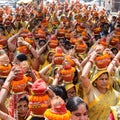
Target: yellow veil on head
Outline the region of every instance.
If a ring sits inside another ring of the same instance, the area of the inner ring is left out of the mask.
[[[108,82],[109,80],[108,85],[108,89],[112,88],[111,87],[111,82],[110,75],[107,70],[108,69],[101,69],[103,70],[98,69],[97,68],[93,74],[93,76],[91,80],[91,81],[94,86],[94,83],[102,74],[107,73],[108,75]]]

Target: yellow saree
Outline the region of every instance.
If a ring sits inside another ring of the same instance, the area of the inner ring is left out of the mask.
[[[111,109],[110,107],[113,106],[117,105],[118,102],[120,97],[120,93],[119,93],[115,90],[112,88],[111,84],[111,80],[108,72],[106,71],[108,70],[97,70],[93,76],[90,84],[86,90],[84,87],[84,99],[87,103],[89,107],[89,116],[90,120],[108,120],[108,119]],[[106,93],[101,93],[98,88],[95,82],[103,73],[108,73],[108,85],[106,89],[107,89]]]
[[[95,96],[95,99],[90,103],[89,103],[88,107],[89,105],[89,116],[90,120],[108,120],[109,115],[111,110],[110,107],[111,106],[113,106],[117,104],[118,102],[118,97],[116,96],[119,96],[117,92],[118,91],[116,91],[113,89],[109,90],[107,90],[109,91],[104,94],[100,94],[99,96]]]

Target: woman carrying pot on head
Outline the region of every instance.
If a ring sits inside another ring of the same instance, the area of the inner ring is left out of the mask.
[[[90,120],[107,120],[109,116],[110,110],[110,106],[113,106],[117,104],[119,100],[119,93],[112,88],[110,76],[108,70],[105,68],[107,67],[108,63],[105,61],[103,63],[104,68],[101,69],[97,67],[101,64],[95,64],[97,65],[96,69],[92,75],[91,77],[89,73],[91,69],[94,62],[96,63],[98,61],[95,61],[97,56],[98,56],[98,52],[96,51],[93,51],[89,60],[83,69],[81,78],[82,80],[82,84],[84,92],[84,98],[87,103],[88,103],[89,107],[89,116]],[[102,56],[102,58],[106,58],[102,60],[108,60],[108,58]],[[100,62],[101,63],[101,59]],[[105,64],[106,66],[104,66]],[[90,79],[91,78],[91,81]]]

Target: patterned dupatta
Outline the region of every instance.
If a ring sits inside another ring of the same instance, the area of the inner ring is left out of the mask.
[[[17,108],[17,104],[21,97],[22,98],[24,96],[29,96],[25,93],[27,92],[22,92],[18,93],[12,94],[9,100],[8,109],[10,115],[17,120],[18,120],[18,113]],[[28,116],[27,114],[26,117]]]
[[[118,92],[113,89],[109,90],[107,90],[109,91],[104,94],[98,95],[100,96],[95,96],[95,99],[90,103],[89,104],[89,116],[90,120],[107,120],[109,116],[110,112],[111,111],[110,106],[113,106],[117,104],[118,100],[118,94],[119,96]]]

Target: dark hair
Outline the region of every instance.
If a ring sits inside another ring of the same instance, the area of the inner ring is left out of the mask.
[[[64,86],[51,86],[53,85],[49,86],[50,89],[58,96],[60,96],[65,102],[67,99],[67,93]]]
[[[43,39],[44,40],[39,40],[39,43],[37,44],[41,45],[41,43],[43,43],[42,46],[46,44],[47,42],[47,41]]]
[[[71,112],[72,112],[78,109],[78,106],[81,104],[85,104],[87,110],[88,110],[88,106],[87,105],[82,98],[81,98],[77,96],[74,97],[70,98],[69,98],[66,104],[67,109]]]
[[[28,103],[29,103],[28,97],[26,96],[24,96],[20,98],[18,102],[25,101]]]
[[[113,48],[111,49],[112,53],[116,55],[118,53],[118,49],[117,48]]]
[[[27,56],[25,54],[21,53],[20,53],[16,55],[16,57],[20,62],[25,61],[27,60]]]
[[[112,18],[116,20],[118,18],[116,16],[112,16]]]
[[[105,24],[104,22],[101,26],[102,29],[104,26],[109,26],[107,27],[111,26],[109,24],[105,22]]]

